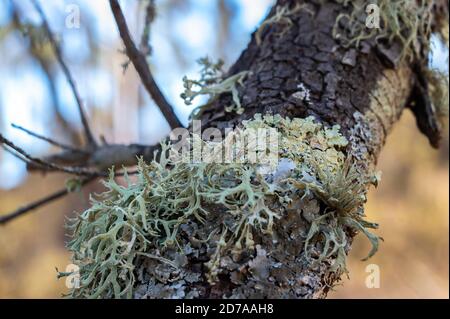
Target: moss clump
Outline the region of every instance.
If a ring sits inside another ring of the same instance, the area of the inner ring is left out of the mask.
[[[390,43],[397,41],[401,42],[402,48],[400,56],[400,60],[405,59],[411,60],[421,56],[421,49],[424,45],[427,53],[429,49],[429,41],[432,30],[433,14],[432,10],[434,2],[425,0],[416,1],[406,0],[380,0],[375,3],[379,6],[380,20],[380,28],[367,28],[365,24],[365,20],[367,16],[366,8],[368,2],[360,0],[353,1],[345,0],[337,0],[337,2],[342,3],[344,7],[352,6],[351,13],[343,13],[338,16],[336,22],[333,32],[333,35],[341,40],[345,46],[359,45],[362,41],[369,39],[375,39],[379,42]],[[339,31],[339,21],[344,21],[349,24],[343,32]]]
[[[209,261],[204,263],[208,271],[204,274],[212,285],[220,272],[221,261],[224,256],[236,255],[255,251],[255,236],[274,236],[276,221],[298,201],[307,206],[316,201],[321,202],[321,210],[309,210],[311,229],[305,240],[305,259],[311,261],[311,252],[322,244],[320,256],[315,262],[330,257],[338,257],[335,271],[340,273],[345,267],[345,253],[344,249],[345,233],[349,229],[362,231],[373,241],[374,248],[370,255],[376,250],[377,237],[367,232],[366,228],[375,226],[363,220],[362,206],[365,200],[366,179],[359,176],[355,166],[346,161],[344,151],[347,141],[339,131],[339,126],[328,128],[317,122],[311,117],[304,119],[289,119],[278,116],[256,115],[254,119],[244,122],[242,128],[234,133],[236,138],[254,136],[248,133],[251,129],[274,128],[278,130],[277,152],[278,164],[265,174],[261,174],[261,168],[267,164],[247,163],[240,158],[231,163],[218,162],[192,161],[193,151],[189,151],[187,156],[170,156],[174,150],[167,144],[163,144],[159,160],[148,164],[140,160],[137,180],[133,183],[125,176],[127,186],[117,184],[112,173],[105,183],[107,191],[92,200],[92,206],[67,226],[73,231],[73,238],[67,245],[73,256],[73,263],[79,266],[80,288],[71,290],[70,296],[77,298],[131,298],[136,280],[135,266],[137,258],[149,258],[172,269],[183,267],[170,251],[184,252],[180,230],[188,224],[199,229],[212,224],[217,225],[213,231],[196,240],[209,246]],[[216,150],[221,145],[203,141],[203,146]],[[222,146],[231,144],[226,138]],[[232,150],[238,155],[240,150]],[[249,140],[250,146],[255,141]]]
[[[243,71],[224,79],[223,62],[224,61],[220,60],[214,64],[208,57],[198,59],[198,63],[202,66],[200,73],[200,79],[197,80],[189,79],[185,76],[183,79],[185,89],[181,96],[185,102],[186,105],[190,105],[197,96],[204,95],[209,95],[208,103],[197,108],[193,112],[193,116],[196,117],[200,115],[202,110],[209,105],[222,93],[232,93],[233,104],[224,109],[228,112],[232,112],[234,111],[239,114],[242,114],[244,110],[241,105],[237,88],[238,85],[243,85],[244,78],[248,75],[248,71]]]

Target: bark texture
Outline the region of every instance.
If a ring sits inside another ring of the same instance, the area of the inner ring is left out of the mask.
[[[333,28],[338,15],[348,9],[333,1],[309,1],[306,7],[289,16],[291,23],[270,23],[260,30],[261,44],[257,43],[255,33],[247,48],[229,71],[229,76],[245,70],[250,72],[243,85],[239,89],[239,94],[245,113],[238,115],[224,110],[232,101],[231,94],[224,94],[201,115],[202,126],[223,128],[237,125],[257,113],[266,114],[279,114],[284,117],[295,118],[304,118],[311,115],[326,126],[339,124],[349,143],[346,152],[368,170],[373,168],[389,132],[404,110],[417,96],[417,88],[420,83],[420,77],[417,73],[417,61],[404,61],[395,65],[392,57],[398,55],[398,46],[382,46],[374,41],[365,41],[360,48],[345,47],[333,37]],[[207,248],[200,243],[192,243],[192,231],[187,224],[180,232],[184,244],[190,243],[183,269],[171,273],[169,268],[147,259],[138,261],[139,276],[135,297],[140,298],[310,298],[325,297],[330,288],[339,278],[328,271],[334,260],[327,260],[317,265],[308,264],[301,258],[310,222],[300,212],[292,211],[284,215],[275,225],[276,240],[261,235],[253,238],[258,247],[253,253],[236,260],[229,256],[221,260],[218,281],[212,286],[204,276],[204,263],[209,259]],[[438,131],[432,127],[435,120],[421,108],[426,107],[417,102],[415,108],[419,123],[424,123],[421,128],[435,145],[438,138]],[[200,233],[208,234],[223,223],[219,216],[206,222]],[[310,102],[299,99],[296,94],[301,83],[310,90]],[[268,16],[274,16],[277,6],[295,6],[295,1],[279,0]],[[348,230],[347,235],[350,243],[355,233]]]

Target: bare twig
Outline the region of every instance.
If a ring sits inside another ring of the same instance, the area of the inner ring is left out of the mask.
[[[22,131],[32,136],[45,141],[62,149],[68,150],[74,152],[87,153],[87,151],[72,147],[72,146],[61,143],[49,138],[36,133],[29,130],[13,123],[14,124],[11,124],[12,127]]]
[[[165,117],[172,129],[183,126],[174,112],[172,107],[168,102],[157,85],[150,70],[145,57],[137,48],[132,39],[124,16],[120,6],[117,0],[110,0],[109,2],[113,14],[121,37],[125,46],[127,54],[133,64],[145,87]]]
[[[71,88],[77,103],[86,138],[88,143],[91,147],[95,147],[97,144],[93,136],[86,117],[82,101],[77,89],[75,82],[66,64],[63,59],[61,50],[51,30],[45,15],[42,9],[37,0],[31,0],[34,6],[43,20],[43,25],[55,53],[57,59],[62,68],[64,73]]]
[[[160,145],[144,145],[132,144],[128,145],[112,144],[97,148],[90,153],[87,153],[80,166],[64,166],[56,164],[52,161],[66,162],[70,161],[70,158],[63,159],[58,157],[65,153],[50,156],[45,159],[34,157],[18,146],[0,134],[0,145],[7,151],[21,160],[25,162],[34,169],[48,170],[53,171],[59,171],[73,175],[91,177],[108,177],[107,170],[113,166],[121,169],[125,166],[133,166],[137,164],[137,157],[142,155],[145,160],[150,161],[154,158],[154,154],[160,150]],[[67,157],[75,156],[75,152],[67,151]],[[115,176],[122,176],[126,174],[125,172],[116,172]],[[132,175],[137,173],[137,171],[132,171],[127,174]],[[98,170],[90,170],[85,167],[92,167]]]
[[[42,206],[60,198],[70,193],[66,186],[66,188],[60,190],[43,198],[22,207],[11,213],[0,216],[0,225],[3,225],[13,220],[14,219],[34,210]],[[89,177],[81,180],[80,184],[81,188],[95,179],[95,177]]]
[[[105,176],[106,174],[91,171],[83,168],[73,167],[65,167],[54,164],[32,156],[9,140],[4,137],[4,136],[0,134],[0,143],[4,144],[15,151],[20,154],[19,159],[25,160],[24,158],[28,161],[32,163],[42,167],[43,169],[47,169],[59,171],[79,176],[92,176],[96,177],[101,176]]]
[[[20,154],[16,152],[16,151],[12,149],[7,147],[6,145],[2,144],[1,145],[3,150],[8,153],[22,161],[28,163],[28,160]]]

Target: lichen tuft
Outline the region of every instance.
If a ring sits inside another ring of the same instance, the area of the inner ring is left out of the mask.
[[[410,61],[416,58],[422,57],[422,52],[428,52],[430,48],[430,36],[432,32],[433,12],[432,12],[434,1],[386,0],[380,0],[375,3],[379,9],[380,26],[371,28],[366,27],[367,7],[368,2],[360,0],[353,1],[345,0],[335,0],[345,7],[351,6],[351,13],[341,13],[337,18],[333,31],[334,37],[339,38],[345,46],[359,46],[362,41],[371,39],[375,39],[378,43],[391,44],[395,41],[399,41],[401,47],[400,60],[406,59]],[[342,30],[340,22],[344,22],[348,25]]]
[[[67,247],[73,254],[73,263],[79,266],[80,287],[70,290],[70,296],[76,298],[132,298],[137,277],[143,276],[135,268],[139,261],[150,260],[157,265],[152,267],[156,275],[148,280],[161,285],[176,280],[170,276],[183,277],[186,284],[199,274],[183,272],[188,245],[205,245],[208,258],[203,264],[205,272],[201,274],[213,286],[223,269],[224,259],[231,255],[234,261],[244,255],[266,260],[267,256],[262,253],[260,238],[276,238],[279,221],[285,217],[288,211],[303,215],[310,228],[304,239],[304,261],[310,263],[335,261],[329,270],[339,275],[344,272],[348,231],[361,231],[371,240],[373,247],[368,258],[377,250],[379,238],[366,230],[377,226],[363,220],[363,204],[370,179],[344,154],[348,141],[340,132],[339,126],[326,127],[309,117],[305,119],[256,114],[253,119],[244,122],[234,137],[251,136],[245,132],[254,129],[275,129],[279,132],[277,147],[278,164],[262,174],[261,168],[264,164],[246,162],[192,161],[193,151],[188,151],[188,158],[174,155],[170,144],[163,143],[159,159],[149,163],[139,160],[137,179],[133,182],[125,175],[125,186],[117,184],[112,172],[104,183],[108,191],[92,199],[92,206],[67,225],[73,236]],[[250,273],[256,276],[264,272],[256,262],[248,262]],[[215,150],[221,145],[202,140],[203,146]],[[198,229],[186,239],[185,230]],[[231,144],[228,139],[223,144]]]
[[[208,95],[209,97],[208,102],[204,105],[198,107],[193,111],[191,116],[196,118],[201,114],[202,110],[212,103],[220,94],[227,93],[231,93],[232,97],[233,103],[224,109],[228,112],[232,112],[234,111],[238,114],[242,114],[244,110],[241,104],[237,87],[239,85],[243,85],[243,81],[249,72],[247,71],[242,71],[227,78],[225,78],[225,74],[222,68],[224,62],[220,60],[214,64],[208,57],[198,59],[198,63],[202,66],[200,73],[200,79],[197,80],[189,79],[185,76],[183,78],[184,92],[180,95],[186,105],[190,105],[195,98],[202,95]]]

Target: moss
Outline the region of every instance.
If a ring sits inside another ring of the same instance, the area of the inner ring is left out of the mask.
[[[346,139],[340,132],[339,126],[325,127],[312,117],[291,119],[268,115],[256,114],[254,119],[244,122],[242,128],[234,133],[234,137],[246,137],[249,144],[252,129],[275,128],[279,133],[278,143],[271,146],[278,146],[278,164],[265,174],[261,174],[261,167],[267,164],[247,163],[238,157],[237,161],[229,163],[219,162],[192,161],[193,151],[188,152],[186,156],[172,156],[173,149],[167,144],[163,144],[159,160],[148,164],[140,160],[137,181],[132,184],[125,175],[126,186],[117,185],[112,174],[105,184],[107,191],[93,198],[91,207],[68,225],[74,236],[67,246],[73,254],[73,263],[79,266],[81,288],[71,290],[70,296],[77,298],[132,298],[136,279],[135,266],[138,258],[149,259],[165,268],[163,277],[172,271],[179,274],[184,263],[179,261],[187,248],[181,239],[180,229],[191,227],[199,229],[215,225],[215,229],[194,240],[208,247],[209,260],[204,263],[206,279],[213,285],[220,271],[224,256],[236,256],[255,251],[255,237],[274,238],[277,220],[282,219],[288,209],[292,209],[298,202],[309,209],[295,210],[297,214],[309,212],[310,231],[305,239],[304,256],[307,262],[321,262],[330,257],[338,258],[330,270],[339,274],[345,269],[345,255],[346,233],[349,229],[365,233],[374,245],[369,257],[377,250],[378,238],[365,230],[376,225],[364,222],[362,205],[365,201],[365,194],[369,181],[345,155]],[[227,138],[222,145],[201,141],[203,146],[216,150],[221,146],[230,145]],[[318,258],[311,257],[318,244],[322,248]],[[320,201],[322,209],[312,203]],[[241,150],[233,150],[235,154],[242,155]]]

